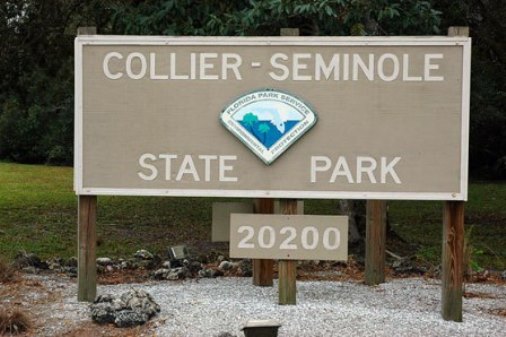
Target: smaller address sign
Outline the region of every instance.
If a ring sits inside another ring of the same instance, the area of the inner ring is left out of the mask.
[[[344,216],[285,215],[234,214],[233,214],[231,218],[230,249],[230,256],[234,258],[262,258],[292,260],[347,260],[348,232],[348,217]]]

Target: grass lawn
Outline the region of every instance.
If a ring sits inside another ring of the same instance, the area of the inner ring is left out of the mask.
[[[0,162],[0,255],[10,259],[20,250],[33,252],[44,258],[57,256],[66,257],[75,256],[77,251],[77,200],[72,188],[72,168],[14,164]],[[98,197],[98,256],[125,257],[142,248],[161,253],[165,252],[167,246],[184,243],[199,249],[211,249],[211,203],[225,199],[200,198],[138,197],[104,197]],[[469,201],[466,205],[466,229],[470,244],[473,248],[473,262],[480,266],[501,269],[506,269],[506,183],[474,183],[470,185]],[[393,201],[388,203],[391,226],[399,236],[416,247],[418,257],[437,264],[441,252],[442,210],[439,202]],[[305,206],[306,214],[337,214],[337,204],[336,200],[307,200]]]

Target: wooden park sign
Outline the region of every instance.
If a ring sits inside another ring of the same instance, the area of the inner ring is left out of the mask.
[[[76,123],[75,190],[80,195],[137,195],[290,198],[466,200],[467,196],[467,162],[470,41],[462,37],[282,37],[256,38],[220,37],[83,36],[76,39]]]
[[[445,259],[453,252],[461,253],[461,234],[453,235],[463,227],[463,201],[467,199],[467,176],[469,113],[470,39],[456,28],[448,37],[175,37],[81,35],[75,40],[75,171],[74,188],[79,197],[79,299],[89,301],[95,294],[94,248],[96,195],[192,196],[213,197],[363,199],[374,200],[445,200],[444,263],[443,318],[461,320],[461,304],[445,300],[461,296],[461,281],[454,272],[462,257]],[[384,218],[378,215],[385,205],[371,203],[371,223],[384,223]],[[283,214],[296,214],[294,204],[283,201]],[[293,264],[282,264],[279,271],[294,274]]]

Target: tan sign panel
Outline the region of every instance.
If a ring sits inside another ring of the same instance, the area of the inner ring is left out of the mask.
[[[187,38],[112,36],[85,36],[76,38],[76,107],[75,189],[77,194],[306,198],[408,199],[463,200],[467,199],[470,39],[461,37],[390,37],[368,38],[311,37],[247,38]]]
[[[241,214],[231,214],[230,241],[230,257],[235,258],[302,260],[341,260],[346,261],[348,257],[348,217],[344,216],[287,215]]]
[[[254,212],[254,207],[253,202],[249,201],[250,202],[216,202],[212,204],[212,230],[211,232],[212,242],[226,242],[230,241],[230,215],[233,213],[248,213],[250,214]]]

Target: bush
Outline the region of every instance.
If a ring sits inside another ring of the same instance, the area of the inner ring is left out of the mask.
[[[27,315],[21,311],[16,309],[10,312],[3,310],[0,311],[0,335],[7,335],[20,334],[30,329],[32,325],[31,321]]]
[[[14,281],[16,277],[15,269],[2,258],[0,258],[0,283],[5,283]]]

